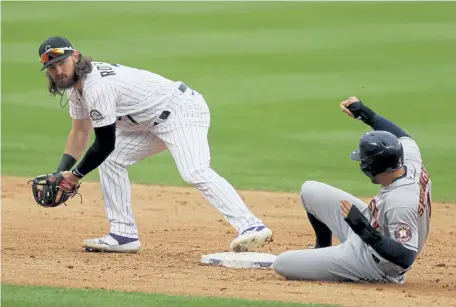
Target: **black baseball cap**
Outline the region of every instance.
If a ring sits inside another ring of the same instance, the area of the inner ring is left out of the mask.
[[[40,61],[43,65],[42,70],[43,70],[51,65],[64,59],[68,57],[73,54],[74,50],[70,42],[64,37],[59,36],[57,37],[50,37],[40,45],[39,50]]]

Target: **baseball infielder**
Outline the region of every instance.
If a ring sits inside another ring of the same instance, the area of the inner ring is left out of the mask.
[[[362,172],[370,178],[374,184],[380,184],[380,191],[367,205],[359,199],[339,189],[320,182],[308,181],[303,184],[300,195],[304,207],[316,235],[315,249],[288,251],[279,255],[273,265],[275,271],[287,279],[308,280],[345,281],[397,283],[405,283],[405,274],[412,266],[417,256],[421,251],[428,236],[431,213],[431,180],[423,164],[420,152],[416,142],[409,135],[396,125],[371,110],[356,97],[352,97],[340,103],[341,109],[350,116],[357,118],[372,127],[375,131],[367,133],[360,138],[359,148],[351,154],[351,159],[359,161]],[[338,237],[342,244],[332,247],[332,234]]]
[[[180,175],[186,182],[195,186],[238,232],[239,236],[231,242],[231,249],[238,252],[246,251],[270,242],[273,233],[246,206],[233,187],[210,167],[210,152],[208,142],[208,131],[210,124],[210,111],[202,95],[181,82],[170,80],[151,72],[121,65],[93,61],[72,47],[69,41],[63,37],[51,37],[41,44],[39,51],[40,59],[48,77],[50,94],[63,96],[65,90],[69,101],[69,112],[72,119],[72,126],[58,171],[62,171],[64,179],[76,186],[80,179],[98,167],[104,200],[105,211],[110,224],[109,234],[103,237],[85,240],[83,246],[87,251],[137,252],[140,248],[137,227],[131,207],[131,188],[127,168],[138,161],[168,149],[173,157]],[[95,133],[95,140],[76,167],[69,171],[81,157],[88,143],[92,127]]]

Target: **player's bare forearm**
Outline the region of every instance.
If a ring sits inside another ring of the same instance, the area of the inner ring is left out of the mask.
[[[87,148],[90,138],[90,131],[88,134],[87,132],[75,131],[71,130],[68,136],[66,144],[64,153],[70,155],[76,159],[76,161],[80,159]]]
[[[90,119],[73,119],[72,124],[72,128],[69,134],[65,147],[65,153],[72,156],[77,160],[81,158],[87,147],[90,139],[90,134],[92,130],[92,124]]]
[[[74,165],[82,156],[88,145],[90,138],[90,134],[92,129],[92,125],[90,119],[85,119],[79,120],[73,119],[72,127],[66,142],[65,147],[64,153],[58,166],[56,171],[67,171],[71,169]]]

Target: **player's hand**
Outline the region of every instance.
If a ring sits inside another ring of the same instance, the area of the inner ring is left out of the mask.
[[[352,208],[352,204],[345,200],[342,200],[340,205],[342,212],[342,216],[343,214],[344,218],[347,218],[351,208]]]
[[[55,172],[47,174],[38,176],[31,180],[32,184],[32,190],[34,198],[38,205],[45,207],[56,207],[64,203],[78,193],[80,183],[74,184],[64,177],[63,172]]]
[[[63,178],[67,180],[69,182],[70,186],[67,187],[69,188],[68,190],[64,190],[60,189],[57,194],[56,199],[57,202],[59,202],[61,197],[64,192],[68,193],[72,191],[72,189],[78,185],[80,179],[74,175],[71,171],[63,171],[62,174]]]
[[[363,239],[365,236],[371,234],[368,232],[365,230],[371,226],[368,220],[361,212],[358,208],[347,201],[342,199],[340,205],[345,222],[349,225],[351,229]]]
[[[360,101],[357,97],[353,96],[345,100],[340,102],[340,109],[349,116],[352,117],[354,117],[353,113],[348,109],[348,105],[349,106],[355,102]]]
[[[77,185],[79,183],[80,179],[74,175],[71,171],[65,171],[63,172],[62,173],[63,177],[69,181],[71,183],[75,185]]]

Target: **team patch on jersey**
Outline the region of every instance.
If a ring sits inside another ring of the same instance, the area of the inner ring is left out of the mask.
[[[394,233],[395,239],[399,242],[403,243],[406,242],[410,241],[412,237],[412,231],[409,225],[405,224],[400,224],[395,228]]]
[[[96,120],[102,120],[104,117],[103,116],[98,110],[94,109],[90,111],[89,115],[91,119],[95,121]]]

